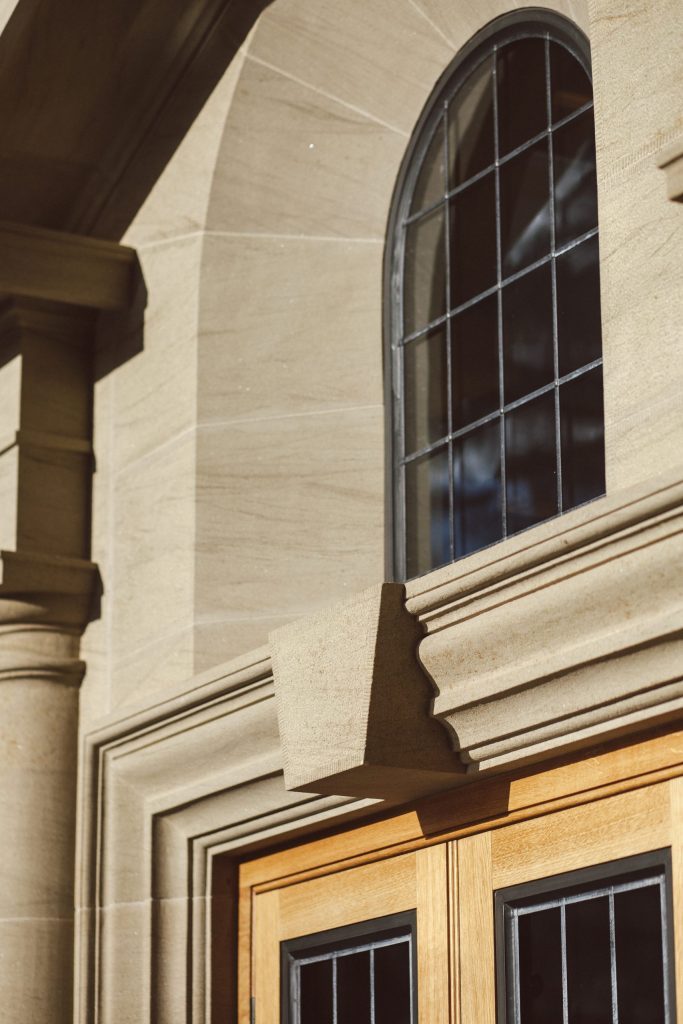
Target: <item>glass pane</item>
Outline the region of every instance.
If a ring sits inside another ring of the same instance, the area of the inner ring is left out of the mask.
[[[514,401],[551,382],[554,378],[553,320],[551,267],[548,263],[506,286],[502,291],[503,317],[504,386],[506,404]]]
[[[548,143],[543,140],[500,166],[501,234],[503,277],[507,276],[523,268],[550,253],[549,158]]]
[[[615,939],[617,959],[617,981],[619,1020],[620,1024],[660,1024],[664,1019],[664,978],[660,900],[660,889],[658,885],[615,894]]]
[[[443,116],[436,127],[431,141],[424,156],[422,165],[415,186],[411,203],[410,212],[412,214],[431,205],[440,198],[444,197],[446,191],[445,176],[445,142]]]
[[[452,346],[452,386],[454,430],[464,426],[490,413],[499,408],[498,308],[496,294],[478,302],[453,318],[451,322]]]
[[[569,1015],[569,1024],[612,1024],[610,949],[609,905],[607,896],[569,904],[566,909],[567,979]]]
[[[450,204],[451,309],[456,307],[494,285],[497,278],[495,177],[491,172],[452,198]]]
[[[450,561],[449,483],[448,450],[445,446],[437,451],[408,463],[405,468],[406,538],[406,570],[408,579],[417,576]]]
[[[558,336],[560,377],[601,357],[601,323],[598,237],[595,236],[558,257],[556,263]]]
[[[337,1024],[370,1024],[370,952],[364,952],[337,957]]]
[[[375,1024],[411,1024],[410,967],[409,944],[404,942],[375,949],[374,955],[375,977]]]
[[[518,918],[520,1005],[521,1024],[547,1024],[551,1021],[562,1022],[562,961],[560,909],[556,908],[523,915]]]
[[[404,335],[408,335],[443,315],[446,310],[446,299],[445,250],[443,206],[406,227],[405,246],[404,294]]]
[[[465,81],[449,104],[448,119],[448,133],[451,189],[493,164],[495,156],[494,141],[492,78],[492,62],[488,57]]]
[[[605,493],[605,471],[602,374],[601,368],[597,368],[561,386],[560,391],[560,407],[563,507],[567,510]]]
[[[458,558],[496,541],[502,538],[502,526],[500,464],[501,451],[500,440],[501,423],[498,419],[466,435],[453,445],[454,461],[454,509],[455,553]]]
[[[497,68],[499,138],[499,151],[502,156],[532,138],[548,126],[545,71],[545,41],[540,38],[518,40],[503,47],[498,51]]]
[[[554,392],[550,391],[505,415],[506,441],[506,488],[508,533],[514,533],[557,514],[557,501]]]
[[[561,247],[587,231],[597,227],[597,193],[595,173],[595,144],[592,108],[552,133],[554,159],[555,215],[556,249]]]
[[[332,1024],[333,1017],[332,996],[332,960],[325,960],[300,966],[300,1024]]]
[[[446,330],[445,325],[409,343],[404,346],[404,403],[405,451],[407,455],[426,446],[448,435],[447,351]]]
[[[551,105],[553,122],[559,121],[592,100],[592,87],[590,79],[577,59],[564,47],[564,46],[550,41]]]

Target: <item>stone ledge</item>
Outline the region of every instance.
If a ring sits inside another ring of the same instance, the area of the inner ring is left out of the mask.
[[[419,658],[438,690],[433,712],[450,730],[455,747],[470,770],[510,768],[683,714],[683,590],[680,567],[683,562],[683,482],[659,479],[630,493],[603,499],[409,585],[407,606],[420,620],[427,632],[419,647]]]

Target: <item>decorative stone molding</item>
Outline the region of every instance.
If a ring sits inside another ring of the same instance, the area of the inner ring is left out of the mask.
[[[675,201],[683,202],[683,138],[679,138],[672,144],[666,147],[659,155],[658,166],[666,173],[668,198]]]
[[[428,714],[433,692],[416,659],[416,648],[422,632],[416,620],[405,610],[403,585],[385,582],[347,601],[272,632],[270,639],[273,661],[280,734],[283,746],[285,782],[287,789],[354,796],[371,796],[405,800],[455,784],[463,769],[448,745],[445,733]]]
[[[230,921],[219,915],[236,895],[229,864],[266,841],[303,834],[330,819],[347,820],[367,812],[374,802],[287,792],[284,786],[270,658],[266,649],[202,675],[183,696],[138,710],[123,711],[83,738],[78,799],[77,898],[76,1021],[91,1023],[207,1024],[228,1019],[230,964],[236,955]],[[210,949],[213,934],[216,950],[224,950],[212,982]]]
[[[683,710],[683,580],[683,481],[662,479],[624,495],[600,500],[409,585],[407,606],[427,630],[419,648],[419,658],[438,689],[433,712],[450,728],[455,746],[472,771],[507,768],[679,716]]]

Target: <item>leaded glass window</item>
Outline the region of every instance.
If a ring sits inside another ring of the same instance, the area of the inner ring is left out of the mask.
[[[422,116],[405,160],[395,197],[387,253],[390,340],[393,467],[394,571],[398,578],[413,578],[601,495],[605,489],[598,233],[592,91],[588,45],[580,31],[563,17],[535,13],[531,19],[520,14],[495,21],[446,72]]]

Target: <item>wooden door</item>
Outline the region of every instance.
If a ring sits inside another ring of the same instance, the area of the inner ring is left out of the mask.
[[[628,857],[637,864],[639,855],[661,850],[666,861],[670,856],[673,905],[668,914],[670,930],[683,919],[681,883],[683,876],[683,780],[677,779],[484,832],[458,840],[452,855],[457,864],[459,947],[459,1019],[470,1024],[493,1024],[504,1016],[496,1002],[496,982],[499,1000],[506,980],[501,975],[502,946],[499,920],[497,942],[494,936],[494,893],[539,880],[552,880],[580,870],[619,862]],[[682,943],[680,937],[675,955],[679,1008],[683,983]],[[660,1017],[683,1024],[680,1008],[676,1019],[671,985],[669,1014]],[[566,994],[566,976],[563,981]]]
[[[315,945],[316,936],[349,926],[367,924],[369,934],[373,933],[374,923],[410,911],[415,911],[417,924],[415,948],[417,1021],[421,1024],[448,1024],[450,997],[449,969],[448,852],[446,844],[429,848],[258,893],[253,897],[252,989],[254,1001],[253,1014],[256,1024],[280,1024],[281,1018],[281,973],[282,943],[309,936]],[[355,929],[356,937],[364,932],[362,927]]]

